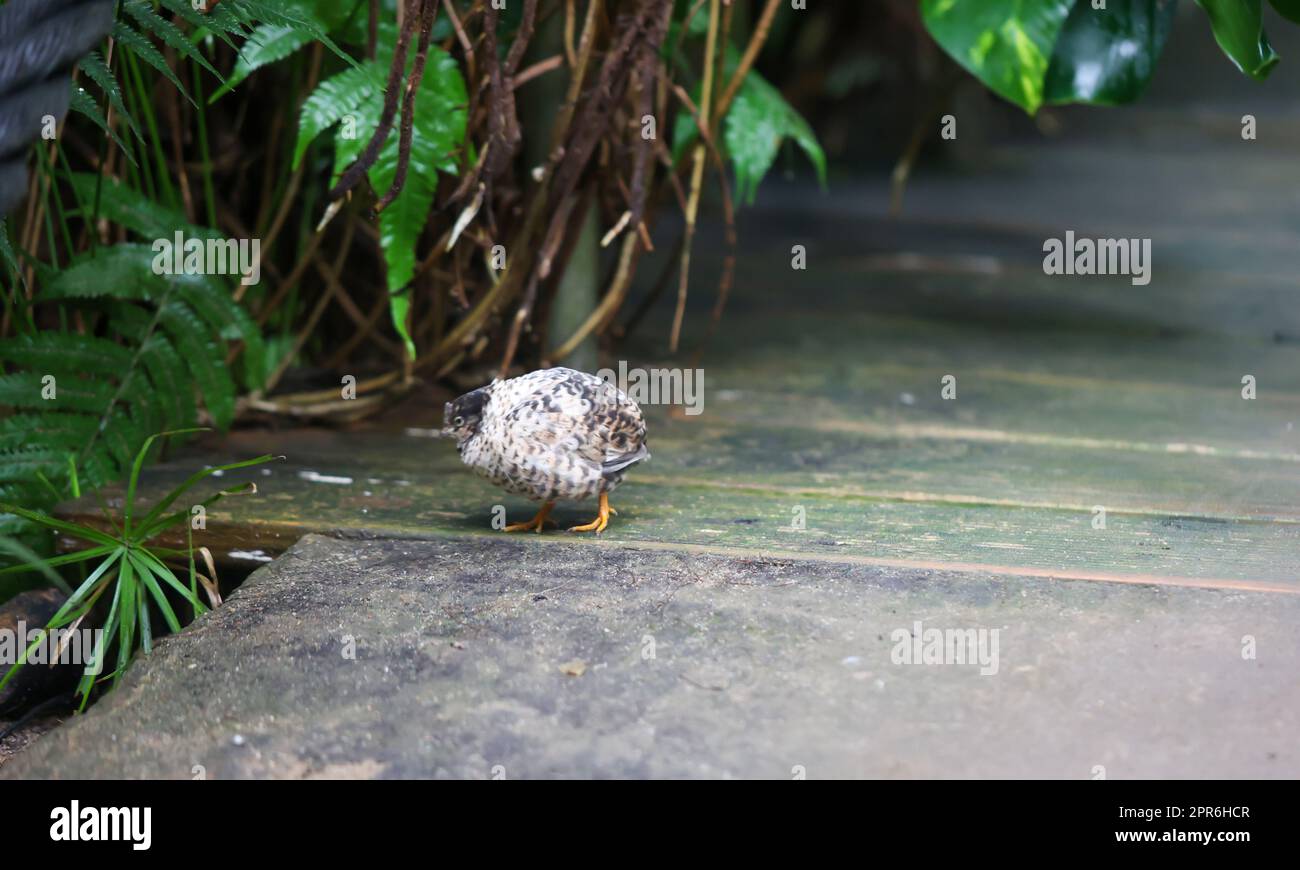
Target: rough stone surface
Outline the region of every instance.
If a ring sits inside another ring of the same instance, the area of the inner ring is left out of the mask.
[[[280,559],[255,573],[227,602],[136,666],[116,692],[82,718],[41,739],[0,770],[0,777],[286,778],[787,777],[1094,777],[1101,765],[1107,777],[1294,777],[1300,774],[1300,702],[1293,688],[1300,661],[1300,598],[1290,595],[961,575],[819,561],[741,559],[609,545],[544,544],[535,540],[347,541],[309,535]],[[893,664],[893,632],[923,628],[998,629],[998,672],[983,677],[978,666]],[[1255,638],[1257,658],[1242,658],[1244,635]]]

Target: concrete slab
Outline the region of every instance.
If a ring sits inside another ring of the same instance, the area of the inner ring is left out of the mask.
[[[308,536],[245,583],[227,602],[136,665],[118,690],[83,717],[41,739],[0,770],[0,778],[47,777],[438,777],[1065,777],[1294,777],[1300,774],[1300,698],[1294,690],[1300,659],[1300,597],[1293,595],[1027,579],[816,561],[678,553],[618,545],[544,544],[532,538],[354,541]],[[983,632],[985,676],[979,664],[895,664],[895,649],[919,620],[922,629]]]

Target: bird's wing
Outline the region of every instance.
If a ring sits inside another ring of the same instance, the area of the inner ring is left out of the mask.
[[[639,408],[617,389],[598,378],[575,371],[552,369],[536,381],[536,389],[516,403],[503,417],[504,427],[512,437],[528,439],[549,448],[571,451],[593,464],[608,467],[611,462],[621,469],[644,457],[645,424]]]

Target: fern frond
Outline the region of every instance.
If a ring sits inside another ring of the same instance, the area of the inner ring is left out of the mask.
[[[220,81],[225,81],[221,75],[194,46],[180,29],[171,22],[158,15],[151,3],[140,0],[126,0],[123,6],[127,13],[138,22],[140,26],[157,36],[165,43],[180,54],[191,58]]]
[[[94,100],[87,91],[73,83],[70,87],[69,109],[88,118],[103,132],[110,137],[128,159],[135,164],[126,148],[125,144],[107,122]]]
[[[39,373],[69,372],[120,372],[130,368],[132,354],[125,348],[103,338],[55,332],[43,332],[32,335],[20,335],[0,340],[0,359],[12,362]]]
[[[92,51],[79,62],[79,67],[105,94],[111,106],[125,121],[137,138],[143,141],[143,136],[137,123],[126,107],[119,83],[98,51]]]
[[[232,297],[228,290],[206,276],[182,276],[182,280],[174,281],[179,296],[195,310],[211,329],[227,341],[243,341],[245,385],[249,390],[261,387],[261,374],[265,369],[265,348],[260,327]]]
[[[166,289],[166,279],[141,265],[154,255],[149,247],[136,244],[122,244],[98,250],[81,258],[52,278],[42,289],[39,295],[40,301],[50,301],[107,297],[146,300],[158,298]]]
[[[212,13],[205,15],[192,8],[192,0],[161,0],[161,5],[171,11],[194,28],[197,35],[201,30],[214,34],[233,49],[239,49],[231,36],[246,37],[247,33],[227,12],[225,16],[219,15],[215,7]]]
[[[288,25],[260,25],[253,32],[241,48],[234,69],[226,82],[211,95],[209,103],[214,102],[242,82],[256,70],[284,59],[315,40],[309,31]]]
[[[309,145],[322,133],[337,123],[346,115],[355,113],[364,104],[381,99],[384,89],[382,71],[377,63],[368,62],[360,67],[343,71],[323,81],[304,102],[300,115],[298,132],[292,167],[297,168]]]
[[[211,7],[204,17],[210,27],[218,28],[226,33],[238,35],[242,39],[246,39],[251,30],[252,24],[251,18],[246,23],[233,13],[228,3],[223,3]]]
[[[121,44],[126,46],[141,60],[161,73],[197,109],[198,107],[174,72],[167,63],[165,58],[149,39],[132,28],[126,22],[118,20],[112,32],[114,39]]]
[[[31,372],[15,372],[0,376],[0,405],[44,411],[72,411],[84,413],[98,413],[112,400],[113,388],[108,382],[84,377],[57,377],[52,383],[45,380],[50,376]]]
[[[225,363],[221,347],[209,338],[210,332],[199,317],[185,304],[178,299],[170,299],[160,307],[160,321],[177,348],[193,380],[199,385],[206,406],[218,428],[228,428],[234,416],[235,387]]]
[[[0,256],[16,285],[23,274],[11,242],[9,238],[7,220],[0,216]]]
[[[50,413],[46,414],[18,414],[0,421],[0,450],[20,451],[34,447],[56,451],[66,456],[70,454],[78,457],[78,465],[82,478],[95,486],[102,486],[117,478],[120,469],[119,464],[104,446],[96,443],[95,437],[99,424],[95,417],[77,414]],[[56,474],[63,475],[61,468]]]
[[[66,453],[47,447],[35,447],[0,451],[0,481],[8,482],[34,480],[37,472],[52,476],[58,476],[66,463]]]
[[[340,47],[328,34],[324,26],[312,16],[291,6],[259,0],[227,0],[226,5],[247,15],[251,20],[294,28],[310,34],[313,39],[320,42],[332,52],[353,67],[359,66],[358,61]]]
[[[112,330],[136,346],[153,387],[153,393],[163,407],[163,419],[167,422],[160,429],[192,428],[197,422],[197,404],[193,390],[185,379],[185,364],[164,334],[158,333],[148,334],[152,315],[140,307],[129,304],[115,306],[110,323]]]
[[[151,242],[158,239],[171,239],[177,231],[186,237],[205,239],[221,237],[217,230],[189,223],[182,212],[152,200],[115,178],[102,178],[90,173],[71,173],[68,179],[82,202],[93,202],[98,191],[100,217],[122,225]],[[102,256],[105,252],[101,250],[97,256]]]

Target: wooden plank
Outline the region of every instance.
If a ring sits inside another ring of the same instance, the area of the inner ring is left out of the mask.
[[[1079,510],[920,501],[893,501],[824,491],[719,485],[708,478],[653,477],[648,471],[620,489],[614,500],[621,513],[603,540],[624,544],[687,545],[763,552],[774,551],[870,560],[903,560],[910,565],[1014,573],[1099,579],[1104,575],[1128,575],[1136,582],[1246,583],[1300,589],[1294,555],[1300,547],[1300,525],[1269,522],[1238,522],[1192,517],[1107,513],[1105,530],[1093,528],[1093,513]],[[448,444],[423,444],[419,450],[402,451],[376,435],[300,438],[294,433],[282,443],[299,443],[290,460],[271,468],[234,472],[221,483],[250,478],[259,484],[259,495],[222,502],[208,515],[209,532],[197,539],[228,556],[233,551],[267,558],[309,531],[362,536],[415,537],[492,534],[493,505],[503,505],[510,521],[530,515],[533,505],[503,494],[446,458]],[[180,460],[150,472],[141,498],[152,499],[186,475],[193,463]],[[565,526],[589,519],[590,506],[562,507],[556,515]],[[85,501],[64,513],[93,522],[98,511]],[[550,532],[548,541],[574,539],[563,532]]]

